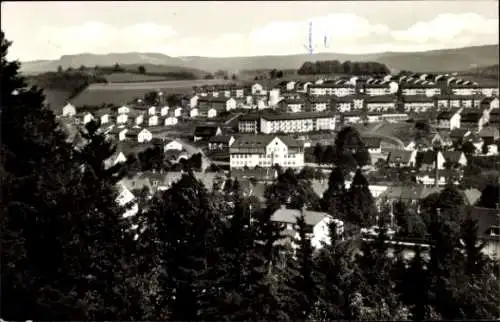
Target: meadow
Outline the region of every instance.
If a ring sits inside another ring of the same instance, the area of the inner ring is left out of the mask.
[[[213,85],[230,83],[235,81],[225,80],[185,80],[183,81],[160,81],[125,83],[91,84],[72,100],[72,104],[78,107],[86,105],[91,106],[99,106],[103,104],[123,105],[137,98],[143,97],[147,92],[154,91],[162,91],[165,95],[174,94],[190,94],[193,90],[193,86]]]

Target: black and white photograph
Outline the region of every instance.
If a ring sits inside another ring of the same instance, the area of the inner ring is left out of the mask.
[[[0,190],[0,276],[0,321],[322,321],[381,321],[500,320],[500,197],[499,0],[352,1],[1,1]]]

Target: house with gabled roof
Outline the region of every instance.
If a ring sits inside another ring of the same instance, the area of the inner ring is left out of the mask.
[[[442,154],[445,161],[444,166],[450,168],[464,167],[466,166],[468,161],[467,158],[463,152],[459,151],[443,151]]]
[[[442,129],[452,130],[461,127],[461,114],[460,116],[461,109],[451,109],[453,110],[448,110],[440,112],[437,116],[437,128]]]
[[[417,151],[415,150],[412,151],[396,149],[391,149],[389,150],[385,150],[385,153],[387,153],[387,157],[386,162],[387,166],[392,167],[411,167],[415,166],[416,155]]]
[[[277,164],[283,167],[299,168],[304,166],[304,150],[303,143],[288,136],[267,135],[257,134],[253,135],[249,134],[244,134],[237,138],[232,144],[229,149],[230,157],[230,168],[241,168],[245,167],[252,168],[257,166],[262,167],[270,167]]]
[[[478,231],[479,237],[485,244],[482,250],[484,254],[493,258],[498,259],[500,256],[500,211],[497,206],[497,209],[493,209],[477,207],[472,207],[469,212],[470,216],[478,221]]]
[[[75,116],[77,112],[75,106],[70,103],[67,103],[62,109],[62,116],[65,117],[73,117]]]
[[[285,229],[285,231],[289,231],[289,236],[296,238],[298,229],[297,224],[297,218],[303,214],[307,232],[311,239],[311,243],[314,248],[322,248],[323,243],[329,243],[329,231],[328,227],[331,221],[335,221],[337,225],[337,232],[341,237],[344,232],[344,225],[343,221],[334,218],[330,215],[326,213],[307,210],[288,209],[283,207],[274,212],[270,220]],[[293,239],[291,241],[293,245]]]
[[[213,151],[216,150],[224,150],[229,148],[235,140],[235,137],[231,135],[219,135],[211,137],[208,141],[208,149]]]

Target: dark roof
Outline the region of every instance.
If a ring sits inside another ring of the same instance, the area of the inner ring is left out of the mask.
[[[429,151],[417,152],[416,159],[416,161],[417,165],[429,165],[434,164],[436,156],[436,152],[431,150],[427,150]]]
[[[451,138],[464,138],[464,136],[470,131],[466,129],[456,128],[449,132],[451,133],[449,134]]]
[[[255,121],[259,120],[260,117],[259,114],[244,114],[237,119],[240,121]]]
[[[396,96],[392,95],[381,95],[379,96],[371,96],[365,97],[366,104],[367,103],[392,103],[396,101]]]
[[[409,162],[413,152],[405,150],[394,149],[392,150],[388,150],[389,154],[388,152],[387,162],[398,162],[405,163],[405,164]]]
[[[449,110],[447,111],[443,111],[438,114],[437,119],[440,120],[450,120],[451,117],[455,114],[456,114],[456,111],[453,111]]]
[[[218,128],[217,126],[197,126],[195,130],[195,131],[194,135],[197,136],[201,137],[206,136],[206,137],[211,136],[215,136],[217,132]]]
[[[301,147],[302,145],[300,142],[288,136],[265,135],[263,134],[245,134],[236,139],[231,146],[231,149],[238,148],[265,148],[276,136],[285,144],[289,147]]]
[[[232,136],[228,135],[218,135],[216,136],[212,136],[208,141],[208,142],[213,143],[223,143],[228,144]]]
[[[482,130],[478,133],[481,138],[498,138],[499,136],[499,130],[496,128],[491,126],[487,126],[487,127],[482,128]]]
[[[423,185],[418,185],[410,186],[390,186],[382,193],[381,193],[379,197],[380,199],[399,200],[408,202],[409,201],[414,201],[423,199],[433,193],[439,192],[442,189],[436,188],[427,187]]]
[[[444,158],[447,162],[456,163],[460,160],[460,158],[463,154],[463,152],[459,151],[443,151],[442,154]]]
[[[489,104],[496,99],[498,98],[495,97],[485,97],[481,100],[481,104]]]
[[[405,104],[406,103],[429,103],[434,102],[434,98],[423,95],[407,95],[409,96],[404,96],[403,100]]]
[[[267,120],[289,120],[302,119],[315,118],[313,119],[320,118],[327,118],[335,116],[334,113],[328,112],[298,112],[298,113],[276,114],[269,114],[267,113],[262,115],[262,119],[263,118]]]
[[[482,113],[478,112],[464,112],[461,116],[461,122],[477,122],[481,119],[482,115]]]

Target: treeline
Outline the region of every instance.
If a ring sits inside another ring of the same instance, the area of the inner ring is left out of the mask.
[[[43,107],[43,93],[25,87],[18,73],[19,64],[5,61],[8,44],[2,33],[2,133],[1,150],[2,217],[1,222],[2,320],[97,320],[254,321],[275,320],[294,321],[373,320],[491,320],[499,318],[498,298],[500,294],[498,263],[482,255],[476,222],[467,212],[461,195],[453,186],[447,186],[441,193],[429,196],[417,206],[400,202],[377,209],[364,175],[358,169],[349,188],[344,185],[344,175],[350,171],[341,164],[330,174],[328,188],[319,199],[309,180],[289,170],[279,171],[277,179],[265,189],[265,203],[244,195],[242,185],[236,180],[226,182],[222,192],[210,192],[189,170],[167,190],[148,193],[144,188],[137,193],[137,215],[123,217],[129,205],[117,204],[117,185],[126,173],[126,164],[105,168],[105,161],[115,152],[113,144],[97,133],[93,121],[81,132],[85,144],[77,148],[67,141],[52,112]],[[311,239],[304,212],[298,212],[296,219],[297,235],[285,239],[285,227],[276,224],[270,219],[282,204],[288,208],[326,211],[344,222],[343,230],[335,221],[329,221],[327,238],[321,243]],[[428,252],[423,245],[411,246],[414,256],[407,260],[401,247],[389,249],[387,223],[391,222],[391,208],[400,234],[428,240]],[[336,144],[337,155],[342,161],[350,158],[355,139],[345,134]],[[359,239],[360,228],[379,223],[380,234],[366,240]]]
[[[385,75],[390,74],[390,69],[384,64],[376,62],[356,62],[346,61],[342,63],[337,60],[329,60],[327,61],[306,62],[297,70],[298,74],[304,75],[327,74],[337,74],[360,75]]]
[[[72,98],[89,85],[95,83],[108,83],[104,77],[85,72],[71,70],[73,71],[52,72],[48,72],[29,77],[29,82],[32,83],[41,88],[48,89],[52,89],[70,92],[70,98]]]

